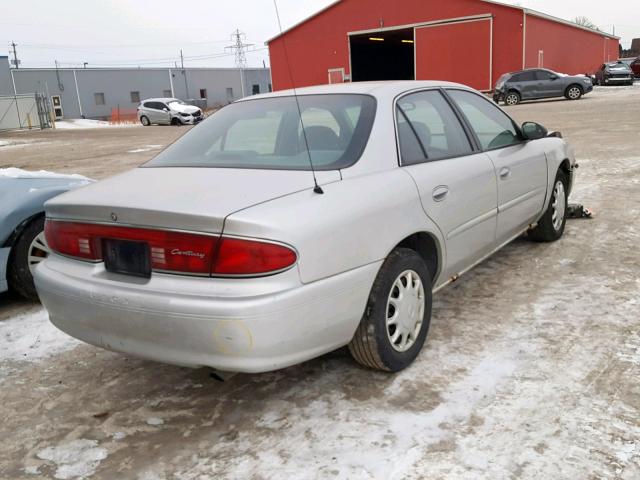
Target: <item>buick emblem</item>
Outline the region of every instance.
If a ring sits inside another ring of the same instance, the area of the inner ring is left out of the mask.
[[[111,220],[114,222],[116,222],[118,219],[117,215],[115,213],[111,213]]]

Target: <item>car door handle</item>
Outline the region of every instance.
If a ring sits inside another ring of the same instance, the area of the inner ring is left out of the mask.
[[[511,175],[511,169],[507,167],[505,167],[501,169],[499,174],[500,176],[500,178],[505,179],[509,178]]]
[[[437,186],[433,191],[432,196],[434,200],[434,201],[439,202],[443,201],[448,196],[449,192],[449,188],[446,186]]]

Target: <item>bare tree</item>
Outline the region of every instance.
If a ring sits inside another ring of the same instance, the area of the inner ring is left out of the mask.
[[[577,25],[596,30],[600,30],[598,26],[593,23],[590,19],[584,16],[579,16],[574,19],[574,23],[578,24]]]

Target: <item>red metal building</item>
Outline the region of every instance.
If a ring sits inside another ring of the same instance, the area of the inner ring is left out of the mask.
[[[277,90],[289,88],[347,81],[418,79],[443,80],[459,82],[481,90],[491,90],[495,82],[502,74],[524,68],[543,67],[569,74],[592,73],[604,62],[617,60],[619,52],[619,38],[532,10],[485,0],[338,0],[323,10],[267,42],[270,54],[273,87]]]

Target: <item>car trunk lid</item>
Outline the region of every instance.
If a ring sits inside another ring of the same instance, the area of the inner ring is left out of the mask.
[[[313,177],[310,171],[166,167],[162,168],[139,168],[55,198],[46,203],[47,216],[51,218],[87,222],[109,223],[213,233],[222,233],[225,218],[234,212],[286,195],[313,188]],[[340,180],[340,171],[316,172],[319,184],[327,184]]]

